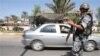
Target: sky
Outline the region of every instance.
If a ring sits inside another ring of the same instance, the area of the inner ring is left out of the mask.
[[[8,16],[15,15],[20,17],[23,11],[29,12],[28,13],[30,16],[32,13],[33,8],[34,10],[34,5],[40,5],[41,9],[42,10],[46,10],[44,9],[49,8],[44,4],[49,3],[53,3],[53,1],[51,0],[0,0],[0,17],[1,19],[5,19],[5,16]],[[96,12],[98,7],[100,7],[100,0],[71,0],[71,2],[74,2],[77,9],[78,8],[79,8],[81,4],[85,2],[88,3],[89,3],[90,7],[93,9],[94,15],[95,17]]]

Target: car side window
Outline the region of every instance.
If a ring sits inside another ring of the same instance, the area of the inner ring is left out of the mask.
[[[70,27],[62,25],[60,25],[60,32],[63,33],[68,33],[70,29]]]
[[[56,33],[56,29],[55,25],[49,25],[44,27],[39,31],[41,32],[52,33]]]

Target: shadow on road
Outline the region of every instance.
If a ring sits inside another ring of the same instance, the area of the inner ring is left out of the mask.
[[[68,51],[63,55],[60,56],[75,56],[73,55],[72,55],[71,51],[71,47],[64,48],[63,46],[63,48],[59,47],[61,48],[53,47],[48,47],[44,48],[44,52],[46,50],[50,51],[48,50],[52,51],[50,50],[55,51],[55,50],[62,51]],[[24,47],[24,50],[20,56],[24,56],[27,51],[30,50],[32,51],[32,48],[27,46],[28,47]],[[95,51],[99,51],[97,50],[99,49],[95,50]]]
[[[60,46],[60,48],[54,47],[50,48],[52,47],[47,47],[43,49],[46,50],[61,50],[59,51],[64,50],[71,50],[71,48],[69,47],[65,48],[61,48]],[[28,46],[26,46],[25,48],[24,46],[24,51],[22,52],[20,56],[24,56],[25,54],[28,50],[32,50],[32,48]],[[61,55],[64,56],[68,55],[66,56],[70,55],[70,52],[66,53],[65,55]]]
[[[20,56],[24,56],[25,54],[28,50],[32,50],[32,48],[28,46],[24,47],[24,50]]]
[[[73,48],[69,47],[46,47],[42,50],[59,50],[62,51],[60,50],[64,51],[62,50],[66,51],[64,50],[69,51]],[[32,50],[32,48],[28,46],[24,47],[24,49]],[[95,48],[97,49],[93,50],[96,51],[100,50],[100,49]]]
[[[66,47],[68,48],[64,47],[47,47],[43,50],[61,50],[59,51],[63,50],[61,51],[66,50],[71,50],[71,47]]]
[[[60,56],[76,56],[74,55],[69,51],[70,52],[66,52],[66,54]]]

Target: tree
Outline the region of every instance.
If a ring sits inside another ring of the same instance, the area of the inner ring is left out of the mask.
[[[1,18],[0,20],[0,24],[4,22]]]
[[[96,16],[99,23],[95,26],[100,27],[100,6],[97,11],[97,12]]]
[[[100,6],[97,11],[97,12],[96,16],[98,21],[100,22]]]
[[[35,20],[36,22],[36,26],[39,26],[45,23],[45,22],[49,22],[50,21],[46,18],[40,15],[38,16],[37,16]]]
[[[41,13],[41,9],[39,5],[35,5],[34,8],[34,10],[32,10],[32,14],[33,12],[32,16],[29,17],[31,22],[31,24],[36,24],[37,26],[37,22],[38,22],[36,17],[37,13]]]
[[[17,26],[18,17],[14,15],[11,15],[11,18],[14,22],[14,27],[18,27]]]
[[[28,13],[24,11],[23,10],[21,17],[24,18],[24,22],[26,18],[27,20],[28,18]]]
[[[75,15],[68,15],[67,17],[71,20],[77,23],[79,20],[79,16]]]
[[[38,12],[39,14],[41,11],[41,9],[39,5],[35,5],[34,10],[32,10],[33,14],[33,16],[36,16]]]
[[[0,19],[0,25],[1,27],[4,22],[3,19]]]
[[[7,32],[9,30],[9,26],[8,28],[9,24],[9,21],[10,17],[6,16],[5,19],[6,17],[7,25],[6,23],[7,27]]]
[[[71,10],[75,7],[75,3],[71,3],[71,0],[53,0],[53,4],[45,4],[56,13],[66,13]]]
[[[2,24],[4,22],[1,18],[0,20],[0,31],[3,31]]]

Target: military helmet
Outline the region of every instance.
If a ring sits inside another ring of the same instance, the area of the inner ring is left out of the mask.
[[[80,7],[80,9],[89,9],[90,7],[88,3],[83,3]]]

